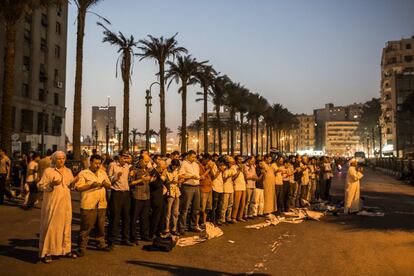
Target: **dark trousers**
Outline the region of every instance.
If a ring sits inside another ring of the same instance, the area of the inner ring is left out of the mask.
[[[305,207],[306,205],[305,206],[305,201],[307,201],[308,197],[309,188],[310,184],[306,185],[301,185],[301,194],[300,198],[301,196],[300,205],[301,207]]]
[[[325,200],[329,198],[330,196],[330,190],[332,179],[333,178],[330,178],[325,180],[325,185],[324,198]]]
[[[213,191],[212,213],[212,220],[213,222],[217,222],[220,221],[222,208],[224,197],[224,193],[221,193]]]
[[[182,186],[183,198],[183,202],[180,219],[180,231],[185,231],[187,222],[187,215],[191,204],[192,212],[192,216],[190,223],[190,228],[192,227],[191,225],[191,220],[192,222],[193,226],[197,225],[196,219],[196,215],[198,214],[200,207],[200,194],[199,187],[185,184]]]
[[[289,198],[290,182],[288,181],[283,181],[283,197],[282,202],[283,200],[284,209],[285,211],[289,211]]]
[[[95,227],[96,231],[95,238],[97,242],[97,247],[101,248],[105,247],[105,222],[106,208],[100,209],[96,208],[96,209],[87,210],[83,209],[80,210],[80,231],[78,239],[78,248],[84,250],[86,249],[88,242],[90,233]]]
[[[152,211],[150,221],[150,228],[149,232],[150,238],[161,233],[163,229],[164,213],[164,202],[163,191],[162,189],[158,189],[154,191],[151,191],[150,197],[151,205],[151,209]]]
[[[130,239],[133,243],[138,240],[137,233],[137,220],[139,221],[140,233],[141,238],[148,239],[149,235],[149,216],[150,204],[150,200],[139,200],[132,197],[131,204],[131,211],[130,234]]]
[[[130,219],[130,200],[131,200],[129,191],[118,191],[112,190],[111,193],[109,205],[109,216],[108,239],[108,243],[113,244],[116,240],[119,233],[119,229],[120,219],[122,222],[122,230],[121,228],[122,241],[127,241],[129,237]]]
[[[33,207],[35,203],[38,199],[39,194],[38,192],[37,183],[35,182],[27,182],[27,183],[29,187],[29,195],[27,203],[27,207]]]
[[[284,189],[283,185],[275,185],[276,197],[277,211],[278,213],[287,211],[285,209],[285,204],[284,200],[285,196],[284,193]]]
[[[6,174],[0,174],[0,204],[3,204],[4,202],[4,198],[5,194],[8,198],[12,198],[12,194],[11,193],[6,187]]]

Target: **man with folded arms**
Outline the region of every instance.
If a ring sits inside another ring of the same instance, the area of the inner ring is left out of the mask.
[[[90,158],[90,168],[83,170],[79,173],[79,178],[75,185],[77,191],[81,192],[81,200],[80,204],[81,208],[80,212],[81,216],[80,229],[78,240],[78,246],[77,255],[80,257],[84,256],[89,238],[90,231],[96,226],[97,234],[96,233],[97,249],[105,251],[109,251],[110,249],[105,243],[104,229],[105,227],[105,217],[107,205],[106,196],[106,189],[109,189],[111,185],[108,177],[105,171],[100,168],[102,160],[101,156],[97,155],[92,155]]]

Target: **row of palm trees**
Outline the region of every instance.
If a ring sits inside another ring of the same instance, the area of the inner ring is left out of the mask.
[[[119,54],[116,67],[116,76],[119,65],[123,83],[123,133],[122,145],[124,149],[129,149],[129,105],[131,76],[133,72],[134,57],[137,56],[141,59],[154,59],[158,64],[158,75],[160,87],[160,129],[161,155],[166,153],[166,142],[167,130],[165,122],[165,85],[169,85],[174,81],[180,84],[179,90],[182,100],[182,119],[180,133],[181,141],[185,141],[187,134],[187,92],[188,86],[198,84],[204,90],[198,94],[202,96],[199,100],[203,102],[203,130],[204,152],[208,152],[208,102],[213,103],[216,114],[218,140],[222,142],[222,123],[220,110],[224,107],[228,108],[230,115],[230,147],[232,155],[235,150],[234,138],[237,113],[242,126],[245,119],[249,122],[252,140],[254,127],[258,138],[259,121],[263,121],[266,126],[266,133],[271,136],[275,131],[279,134],[286,128],[291,128],[295,123],[293,115],[285,108],[279,104],[270,105],[266,99],[257,93],[253,93],[239,83],[235,83],[226,75],[219,75],[207,61],[200,62],[190,55],[187,49],[178,45],[176,38],[177,34],[167,38],[148,35],[147,39],[137,40],[132,36],[126,36],[121,32],[115,33],[106,26],[110,24],[105,18],[106,25],[98,23],[103,29],[103,42],[116,46]],[[7,148],[11,148],[11,102],[13,91],[14,53],[16,34],[16,25],[28,12],[46,5],[67,2],[63,0],[48,1],[44,0],[3,0],[0,5],[0,19],[6,23],[7,45],[6,50],[5,87],[3,98],[1,138],[2,145]],[[91,8],[102,0],[73,0],[78,12],[77,21],[76,63],[74,101],[73,134],[73,151],[75,160],[80,158],[81,110],[82,105],[83,45],[86,16]],[[240,126],[240,153],[243,153],[243,128]],[[181,152],[186,151],[185,143],[181,143]],[[222,148],[219,142],[218,152],[222,155]],[[258,139],[256,139],[256,151],[258,147]],[[251,152],[253,152],[253,143],[251,143]]]

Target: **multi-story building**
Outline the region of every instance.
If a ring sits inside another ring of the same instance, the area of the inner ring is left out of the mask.
[[[325,123],[325,142],[326,140],[325,149],[325,153],[329,155],[352,156],[355,152],[361,150],[360,143],[360,139],[356,132],[358,127],[359,123],[358,121],[329,121]]]
[[[92,106],[92,138],[95,143],[99,147],[106,147],[106,141],[115,138],[116,124],[116,106]]]
[[[296,145],[297,143],[296,149],[299,151],[313,151],[315,147],[315,119],[313,115],[309,115],[301,114],[295,116],[298,121],[298,127],[296,132]]]
[[[325,104],[325,108],[317,109],[314,110],[315,124],[315,150],[324,150],[326,146],[326,123],[330,121],[359,121],[361,117],[363,104],[357,103],[352,104],[347,106],[335,106],[331,103]]]
[[[15,53],[14,86],[12,105],[13,151],[20,151],[27,152],[31,150],[60,149],[65,151],[65,87],[66,69],[67,23],[68,18],[67,5],[60,5],[56,7],[38,9],[27,15],[17,24],[17,29]],[[0,28],[0,76],[0,96],[2,99],[4,84],[4,62],[6,37],[4,28]]]
[[[414,35],[413,37],[396,41],[389,41],[383,49],[381,63],[381,116],[380,120],[383,144],[383,154],[392,154],[396,156],[403,156],[410,152],[413,152],[413,134],[407,133],[411,128],[409,123],[412,122],[413,114],[408,111],[405,107],[413,92],[414,88],[413,80],[414,68]]]

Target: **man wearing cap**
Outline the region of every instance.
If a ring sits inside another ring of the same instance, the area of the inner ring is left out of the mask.
[[[119,156],[118,161],[112,162],[109,166],[109,171],[108,175],[111,181],[111,194],[109,204],[110,208],[109,216],[108,239],[108,246],[112,249],[115,241],[119,233],[119,228],[120,220],[122,220],[122,243],[120,244],[131,246],[136,245],[129,240],[130,216],[130,196],[128,179],[130,171],[130,166],[127,162],[130,158],[130,154],[126,151],[121,151]]]
[[[345,187],[344,210],[344,214],[350,214],[357,213],[360,209],[360,180],[363,176],[362,172],[364,168],[360,167],[358,169],[356,159],[352,158],[349,163],[350,164],[346,179]]]

